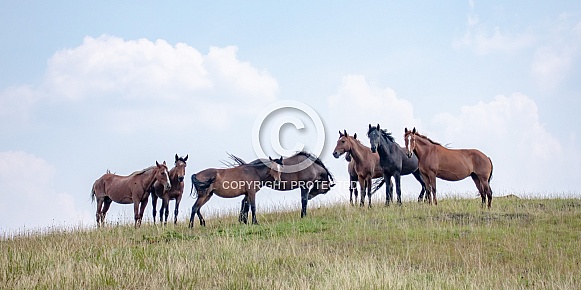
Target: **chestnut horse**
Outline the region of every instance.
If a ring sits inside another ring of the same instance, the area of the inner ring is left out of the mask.
[[[136,228],[141,225],[141,221],[145,207],[146,207],[150,188],[154,182],[158,182],[168,190],[172,186],[168,177],[168,171],[165,160],[161,165],[156,160],[156,165],[133,173],[128,176],[119,176],[108,172],[95,181],[93,185],[91,195],[92,201],[97,200],[97,204],[96,219],[98,228],[104,224],[106,214],[112,201],[122,204],[134,203],[134,215]]]
[[[404,133],[407,154],[410,156],[413,152],[419,157],[419,167],[422,175],[427,184],[427,190],[430,201],[432,196],[437,206],[436,189],[436,177],[449,181],[457,181],[465,178],[471,176],[481,196],[483,208],[488,197],[487,207],[491,208],[492,192],[490,185],[490,181],[492,177],[493,166],[490,158],[480,151],[475,149],[449,149],[423,135],[420,135],[414,127],[411,131],[405,128]]]
[[[372,179],[377,178],[383,178],[383,171],[380,165],[380,159],[378,153],[372,153],[371,149],[362,144],[357,138],[357,133],[350,137],[345,129],[343,133],[339,131],[340,136],[333,152],[334,158],[339,158],[342,154],[347,153],[352,160],[347,167],[352,181],[353,177],[358,181],[361,189],[361,198],[360,205],[364,206],[365,195],[368,195],[368,204],[371,208],[372,183]],[[355,199],[355,203],[357,203],[357,193]],[[354,171],[355,175],[354,177],[351,171]],[[353,203],[351,196],[350,197],[350,202]]]
[[[421,201],[425,190],[425,184],[418,167],[418,158],[414,155],[406,156],[405,148],[396,143],[392,135],[385,130],[380,128],[379,123],[376,127],[372,127],[370,123],[367,135],[370,139],[371,149],[372,152],[378,152],[380,159],[380,165],[383,171],[384,180],[391,180],[392,175],[394,177],[397,197],[397,203],[401,206],[401,181],[400,176],[405,175],[412,174],[421,185],[422,189],[418,201]],[[393,185],[386,189],[386,205],[393,201]]]
[[[203,170],[191,176],[192,186],[191,195],[195,187],[197,198],[193,206],[189,223],[189,228],[193,227],[194,220],[196,213],[200,221],[200,225],[205,226],[205,221],[200,211],[201,207],[215,194],[224,198],[231,198],[243,195],[250,204],[252,211],[252,224],[258,224],[256,217],[255,197],[256,193],[260,188],[273,180],[280,181],[282,168],[282,158],[273,160],[269,156],[269,160],[261,159],[255,161],[249,164],[240,165],[232,168],[220,169],[211,168]]]
[[[156,217],[156,207],[158,198],[162,199],[162,203],[159,214],[160,214],[160,221],[167,225],[167,221],[169,214],[169,200],[175,200],[174,220],[174,224],[176,224],[179,210],[179,205],[182,198],[184,187],[184,177],[185,177],[188,155],[185,157],[179,157],[176,153],[175,158],[174,167],[169,172],[169,179],[171,184],[171,188],[165,191],[165,187],[159,182],[155,181],[150,189],[153,211],[153,218],[154,224]]]

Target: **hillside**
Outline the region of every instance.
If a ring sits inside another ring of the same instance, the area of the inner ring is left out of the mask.
[[[310,209],[308,218],[300,219],[298,212],[258,213],[259,226],[239,225],[235,216],[207,218],[207,227],[201,228],[196,220],[194,229],[189,229],[185,221],[165,227],[145,222],[139,230],[129,226],[111,226],[101,229],[54,232],[0,241],[0,289],[34,288],[85,289],[120,288],[179,289],[183,288],[256,289],[311,289],[476,288],[491,289],[540,288],[581,289],[581,199],[534,199],[500,198],[494,200],[492,210],[481,210],[479,201],[472,199],[443,199],[437,207],[408,201],[403,206],[386,208],[378,205],[371,209],[341,205]]]

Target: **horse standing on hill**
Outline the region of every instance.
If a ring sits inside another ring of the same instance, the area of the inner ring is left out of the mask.
[[[200,211],[201,207],[210,199],[213,194],[226,198],[231,198],[243,195],[250,204],[252,211],[252,224],[258,224],[256,217],[255,196],[257,191],[263,186],[272,180],[277,181],[281,180],[282,162],[282,158],[273,160],[269,156],[269,160],[259,159],[249,164],[243,164],[232,168],[220,169],[211,168],[203,170],[191,176],[192,184],[192,195],[194,188],[197,195],[197,198],[193,206],[189,223],[189,228],[193,227],[195,215],[199,217],[200,225],[205,226],[205,221]],[[241,220],[242,222],[247,223],[247,220]]]
[[[423,135],[419,134],[414,127],[413,130],[404,129],[404,133],[407,155],[417,154],[419,161],[419,169],[427,185],[427,190],[430,202],[430,204],[433,196],[434,204],[437,205],[436,190],[436,177],[449,181],[457,181],[465,178],[471,176],[481,196],[483,208],[487,200],[487,207],[491,208],[492,194],[490,183],[492,176],[493,167],[491,159],[479,150],[475,149],[449,149]]]
[[[365,195],[368,195],[368,206],[371,207],[372,183],[372,179],[377,178],[383,178],[383,170],[380,165],[380,158],[378,154],[371,151],[371,149],[363,145],[357,138],[357,133],[350,137],[345,129],[343,133],[339,131],[340,136],[333,152],[334,158],[339,158],[342,154],[347,153],[352,160],[348,166],[348,171],[350,175],[350,181],[358,181],[361,189],[361,198],[360,205],[364,206]],[[350,202],[353,204],[351,193],[350,195]],[[357,203],[357,192],[355,198],[355,203]]]
[[[379,123],[376,128],[370,125],[367,135],[370,139],[371,149],[372,152],[378,152],[380,159],[380,165],[383,171],[384,180],[391,180],[392,175],[395,180],[397,199],[397,203],[401,205],[401,181],[400,176],[405,175],[412,174],[421,185],[422,189],[419,200],[420,201],[424,193],[425,184],[418,167],[418,159],[414,154],[406,156],[405,148],[403,148],[396,143],[392,135],[381,129]],[[393,200],[392,190],[386,188],[386,205],[389,205]]]
[[[150,189],[153,211],[153,218],[154,224],[156,217],[156,207],[158,198],[162,199],[162,203],[159,214],[160,214],[160,221],[167,225],[167,221],[169,214],[169,200],[175,200],[174,220],[174,224],[176,224],[179,210],[179,205],[183,195],[184,187],[184,179],[187,165],[188,155],[185,157],[179,157],[176,153],[175,158],[174,167],[169,172],[169,178],[171,185],[171,189],[166,190],[164,185],[156,181]]]
[[[109,173],[105,174],[95,181],[93,185],[91,195],[92,201],[97,200],[97,206],[96,219],[98,228],[104,224],[106,214],[112,202],[123,204],[134,203],[134,215],[136,228],[140,226],[144,210],[146,206],[149,195],[149,190],[154,182],[158,182],[168,191],[171,187],[167,166],[165,161],[160,165],[156,160],[156,165],[133,173],[128,176],[121,176]]]
[[[268,186],[275,190],[286,191],[299,188],[301,191],[301,219],[307,215],[308,201],[319,194],[325,194],[334,186],[333,177],[331,173],[319,158],[305,151],[301,151],[290,157],[282,159],[282,163],[284,166],[280,182]],[[248,212],[248,203],[246,198],[242,202],[240,215],[243,220]],[[234,160],[238,163],[243,162],[242,160]]]

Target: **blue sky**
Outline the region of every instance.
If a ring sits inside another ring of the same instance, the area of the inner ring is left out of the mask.
[[[156,160],[172,162],[174,154],[189,155],[187,176],[206,168],[219,167],[229,151],[249,161],[257,157],[252,146],[251,130],[260,110],[279,100],[297,100],[314,108],[326,126],[325,145],[321,157],[339,179],[346,179],[346,162],[331,156],[340,129],[356,132],[364,144],[370,144],[364,133],[369,123],[383,125],[403,144],[403,127],[414,127],[435,140],[456,148],[478,148],[490,156],[496,166],[492,186],[497,195],[510,193],[549,196],[578,195],[581,166],[579,116],[581,101],[581,6],[577,1],[494,1],[436,2],[430,1],[302,2],[226,1],[157,3],[140,1],[109,2],[3,1],[0,5],[0,201],[1,232],[52,226],[93,225],[95,205],[89,201],[91,183],[108,169],[122,175],[153,165]],[[259,209],[276,208],[281,205],[299,206],[299,193],[275,193],[267,190],[258,196]],[[440,196],[476,196],[476,190],[470,179],[454,183],[438,181]],[[308,127],[303,133],[287,128],[280,133],[282,142],[292,145],[297,139],[308,145],[315,137]],[[233,209],[239,201],[214,198],[203,208],[209,212]],[[344,202],[349,198],[346,188],[338,188],[313,202]],[[130,219],[131,206],[112,205],[110,219]],[[412,199],[420,191],[411,177],[403,182],[403,198]],[[184,198],[179,216],[188,216],[194,198]],[[376,194],[373,201],[382,202],[383,194]]]

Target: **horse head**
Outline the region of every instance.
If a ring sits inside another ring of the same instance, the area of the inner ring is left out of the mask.
[[[381,131],[380,126],[378,123],[377,127],[372,127],[370,123],[367,135],[368,136],[370,140],[371,150],[373,153],[376,153],[380,143]]]
[[[169,179],[169,174],[167,166],[165,161],[161,164],[156,161],[156,165],[155,180],[157,181],[164,186],[164,190],[168,190],[171,189],[171,183]]]
[[[174,163],[178,182],[183,182],[185,176],[186,170],[186,166],[187,166],[186,162],[188,158],[188,155],[185,156],[187,157],[178,157],[177,153],[175,156],[175,163]]]
[[[337,142],[337,144],[333,152],[333,157],[338,158],[343,154],[347,152],[349,154],[352,148],[352,139],[356,139],[358,134],[354,133],[353,137],[349,136],[345,129],[343,134],[339,131],[340,136]]]
[[[269,166],[268,166],[270,170],[269,171],[269,175],[270,175],[274,178],[275,182],[280,182],[281,180],[281,175],[283,168],[283,161],[282,163],[283,158],[282,156],[278,159],[272,159],[269,155],[269,159],[271,162]]]
[[[416,148],[416,134],[417,132],[415,127],[414,126],[413,130],[408,130],[407,127],[404,130],[404,137],[405,141],[406,155],[410,158],[411,158],[413,153]]]

